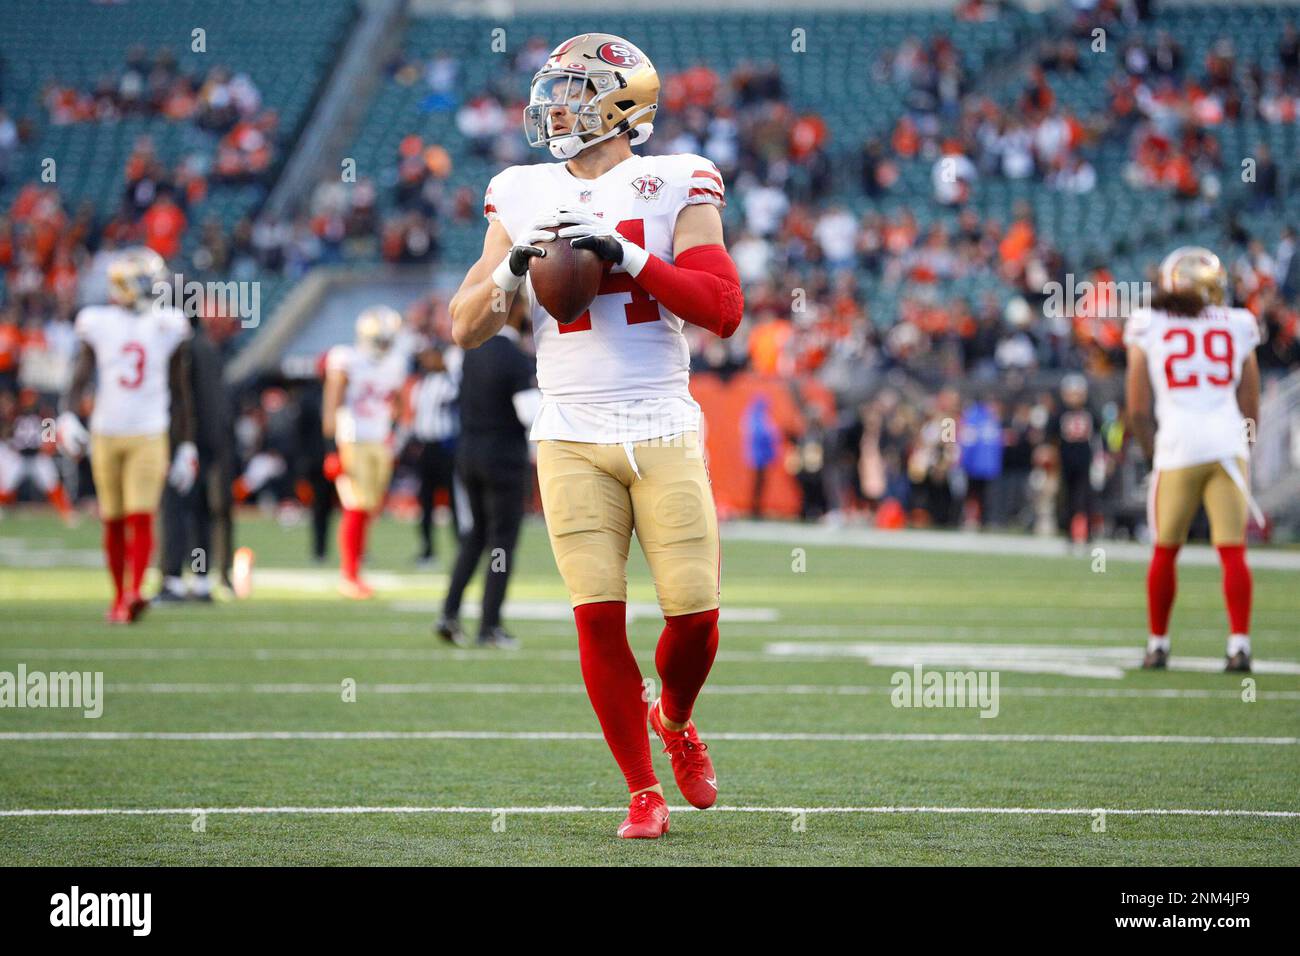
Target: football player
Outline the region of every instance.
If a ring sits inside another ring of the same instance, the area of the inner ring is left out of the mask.
[[[475,348],[500,331],[511,311],[525,310],[534,329],[541,403],[531,430],[550,543],[574,610],[583,679],[599,723],[632,795],[630,812],[617,833],[623,837],[655,838],[668,831],[668,809],[651,763],[646,721],[665,744],[681,793],[697,808],[716,801],[717,783],[712,761],[692,722],[692,708],[714,660],[718,641],[720,558],[717,518],[700,440],[700,410],[688,391],[689,352],[683,322],[729,337],[742,319],[743,299],[737,271],[723,243],[724,182],[713,163],[695,154],[636,156],[631,148],[648,140],[658,105],[659,77],[645,53],[619,36],[591,33],[560,43],[533,79],[524,118],[530,146],[545,147],[558,162],[507,168],[491,180],[484,203],[488,225],[482,253],[450,303],[454,338],[461,347]],[[530,286],[529,263],[546,254],[547,242],[565,242],[595,252],[607,265],[597,296],[585,314],[563,327],[538,304]],[[649,702],[626,633],[626,561],[634,528],[652,574],[665,622],[655,657],[663,695]]]
[[[1154,460],[1148,498],[1148,521],[1155,544],[1147,578],[1149,633],[1144,668],[1165,668],[1169,657],[1168,623],[1176,589],[1175,560],[1198,510],[1203,505],[1208,516],[1212,541],[1220,557],[1229,625],[1226,670],[1249,671],[1251,663],[1249,627],[1253,580],[1244,557],[1248,512],[1263,520],[1249,493],[1247,465],[1251,435],[1259,420],[1260,376],[1254,350],[1260,341],[1259,325],[1250,311],[1224,306],[1227,276],[1217,256],[1202,247],[1182,247],[1167,255],[1159,270],[1159,291],[1150,308],[1134,310],[1125,327],[1128,362],[1126,386],[1129,424],[1145,454]]]
[[[198,467],[194,442],[188,355],[190,324],[183,312],[162,303],[167,271],[162,257],[148,248],[134,248],[114,258],[108,269],[109,305],[83,307],[74,324],[81,346],[56,430],[59,445],[74,459],[89,450],[101,521],[104,526],[104,549],[116,596],[106,618],[112,623],[134,622],[148,606],[139,593],[153,548],[153,519],[166,480],[184,494],[193,485]],[[93,374],[96,382],[89,434],[73,410],[79,406]],[[177,443],[169,465],[169,443],[173,435]]]
[[[407,355],[395,345],[402,325],[401,315],[385,305],[368,308],[356,320],[356,344],[334,346],[327,355],[321,427],[326,440],[337,443],[337,451],[328,452],[325,462],[326,477],[335,481],[343,511],[338,534],[341,568],[340,594],[351,599],[368,599],[373,592],[360,578],[359,569],[365,551],[368,523],[382,506],[392,474],[394,457],[393,424],[408,369]]]
[[[54,506],[65,523],[71,526],[74,514],[61,480],[57,465],[49,453],[53,447],[47,444],[44,421],[38,395],[33,389],[23,389],[19,396],[19,407],[10,424],[6,422],[7,416],[0,416],[0,432],[8,432],[7,438],[0,444],[0,505],[12,504],[24,482],[30,480]]]

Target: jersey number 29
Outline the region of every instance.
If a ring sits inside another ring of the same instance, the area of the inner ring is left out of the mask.
[[[1198,347],[1198,335],[1191,329],[1178,327],[1168,329],[1163,338],[1167,344],[1180,339],[1180,344],[1172,346],[1164,364],[1167,385],[1170,389],[1194,387],[1199,386],[1200,376],[1194,371],[1180,375],[1175,365],[1194,356]],[[1208,382],[1215,386],[1229,386],[1233,382],[1234,346],[1230,332],[1221,328],[1211,328],[1204,331],[1199,338],[1199,343],[1202,353],[1216,366],[1220,366],[1223,371],[1207,375]]]

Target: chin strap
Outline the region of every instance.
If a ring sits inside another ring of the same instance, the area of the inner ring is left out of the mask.
[[[546,145],[555,159],[570,160],[585,149],[624,133],[617,128],[585,142],[580,134],[573,133],[549,140]],[[648,122],[632,128],[629,134],[629,144],[633,146],[639,145],[647,141],[653,133],[653,124]],[[627,123],[632,123],[650,111],[651,107],[646,107],[627,119]]]

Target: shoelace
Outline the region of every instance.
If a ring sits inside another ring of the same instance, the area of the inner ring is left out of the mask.
[[[697,740],[693,740],[686,732],[679,735],[670,735],[665,743],[664,752],[670,755],[670,760],[680,756],[688,763],[701,763],[703,754],[707,749],[707,745]]]

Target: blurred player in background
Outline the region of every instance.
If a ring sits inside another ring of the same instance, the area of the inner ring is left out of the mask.
[[[484,200],[488,227],[482,253],[450,304],[456,344],[472,349],[494,338],[519,298],[529,307],[537,347],[538,381],[543,399],[530,435],[538,444],[538,475],[551,546],[574,608],[582,675],[600,726],[632,794],[629,814],[617,831],[622,838],[657,838],[668,831],[668,809],[651,763],[646,720],[665,744],[679,788],[692,804],[703,809],[716,801],[717,781],[711,760],[691,721],[692,708],[712,666],[718,643],[720,552],[715,505],[700,438],[700,409],[689,393],[689,354],[684,321],[727,338],[740,323],[744,302],[736,268],[723,243],[721,175],[710,161],[694,154],[635,156],[630,147],[648,140],[658,106],[659,76],[646,55],[626,40],[607,34],[583,34],[557,46],[533,79],[524,123],[532,147],[545,146],[558,162],[509,167],[491,180]],[[609,266],[586,316],[562,328],[538,303],[528,284],[530,263],[554,240],[591,250]],[[634,527],[654,580],[665,623],[655,655],[663,696],[649,704],[626,632],[626,560]]]
[[[158,301],[167,279],[164,260],[150,249],[136,247],[116,257],[108,268],[110,305],[84,307],[76,317],[75,330],[81,346],[57,427],[59,445],[74,459],[89,451],[100,516],[104,526],[104,548],[115,598],[107,616],[110,623],[133,623],[148,606],[139,592],[153,549],[153,522],[165,480],[184,494],[194,485],[198,453],[194,444],[188,340],[191,330],[185,314]],[[89,434],[72,410],[79,406],[93,374],[96,384]],[[168,467],[169,431],[176,450]]]
[[[340,593],[351,599],[371,598],[372,591],[360,578],[360,566],[365,552],[368,524],[382,506],[392,474],[394,458],[393,425],[408,369],[408,354],[395,346],[402,326],[401,316],[388,306],[375,306],[364,311],[356,321],[356,344],[334,346],[327,355],[322,412],[322,434],[338,448],[326,458],[326,475],[335,481],[343,511],[339,529],[341,576]]]
[[[428,344],[418,353],[418,375],[413,384],[409,396],[412,436],[416,445],[416,470],[419,478],[418,501],[420,509],[419,533],[421,550],[416,560],[424,567],[433,567],[436,561],[436,541],[434,531],[435,497],[440,490],[446,493],[450,507],[453,529],[458,529],[453,471],[458,421],[456,405],[462,357],[460,350]]]
[[[58,467],[49,453],[50,448],[45,441],[44,415],[40,406],[39,394],[31,389],[24,389],[19,393],[18,406],[13,415],[0,415],[0,474],[0,506],[13,503],[24,482],[30,481],[54,506],[65,523],[71,523],[74,514],[59,475]]]
[[[1150,309],[1135,310],[1124,329],[1128,351],[1127,402],[1130,425],[1145,454],[1154,461],[1147,510],[1155,546],[1148,574],[1149,636],[1144,668],[1164,668],[1169,658],[1168,622],[1176,591],[1176,557],[1202,504],[1210,522],[1211,539],[1219,554],[1230,629],[1226,661],[1227,671],[1251,670],[1249,627],[1253,581],[1244,556],[1249,512],[1256,509],[1249,492],[1247,466],[1251,436],[1259,420],[1260,375],[1254,350],[1260,341],[1258,322],[1249,310],[1224,307],[1227,277],[1218,257],[1205,248],[1183,246],[1166,257],[1159,270],[1160,292]]]

